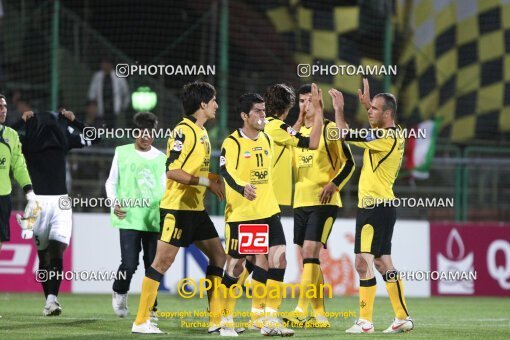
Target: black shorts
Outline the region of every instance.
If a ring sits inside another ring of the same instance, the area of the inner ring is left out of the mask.
[[[368,253],[373,254],[376,258],[385,255],[390,255],[392,243],[391,243],[394,227],[396,220],[396,211],[395,207],[376,206],[372,209],[358,208],[356,222],[355,247],[355,254]]]
[[[6,195],[4,196],[0,196],[0,242],[10,241],[10,226],[9,222],[12,208],[10,195]]]
[[[227,222],[225,228],[225,237],[226,241],[225,245],[227,254],[234,258],[242,258],[247,255],[239,254],[238,247],[239,244],[238,235],[239,224],[267,224],[269,227],[268,241],[269,247],[280,245],[286,245],[285,235],[283,229],[280,218],[280,214],[276,214],[270,217],[262,219],[236,222]]]
[[[160,208],[160,215],[161,235],[160,240],[175,246],[178,247],[187,247],[192,243],[196,241],[206,240],[218,237],[218,234],[213,223],[208,214],[205,210],[201,211],[172,210]]]
[[[334,205],[321,205],[319,206],[301,207],[294,209],[294,243],[302,247],[305,240],[321,242],[326,249],[327,242],[337,215],[338,206]]]

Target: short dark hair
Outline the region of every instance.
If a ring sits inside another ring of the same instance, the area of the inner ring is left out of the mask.
[[[250,112],[254,104],[258,103],[262,103],[265,101],[264,100],[260,94],[256,93],[244,93],[246,94],[241,95],[238,102],[236,109],[236,112],[240,113],[244,111],[247,115]]]
[[[182,100],[183,104],[184,112],[188,116],[193,114],[199,109],[202,102],[208,103],[216,94],[215,88],[210,84],[206,82],[196,81],[191,83],[184,85],[183,89]]]
[[[394,95],[390,93],[379,93],[373,98],[382,97],[384,100],[383,111],[390,110],[392,113],[392,118],[394,119],[396,118],[397,110],[397,101]]]
[[[297,95],[299,96],[299,95],[311,93],[311,84],[302,84],[297,91]]]
[[[138,112],[133,118],[133,122],[136,128],[143,129],[154,129],[156,128],[158,123],[157,116],[154,114],[150,112]]]
[[[7,100],[5,96],[6,95],[0,94],[0,99],[4,99]]]
[[[276,84],[267,88],[264,97],[266,105],[266,110],[269,116],[279,116],[283,114],[287,111],[294,106],[295,100],[295,94],[292,88],[285,84]]]

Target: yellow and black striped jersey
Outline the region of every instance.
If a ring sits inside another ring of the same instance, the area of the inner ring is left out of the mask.
[[[405,141],[401,134],[396,130],[401,130],[401,127],[387,129],[396,133],[387,133],[383,134],[374,132],[369,134],[368,138],[358,138],[356,133],[349,134],[344,140],[351,144],[365,149],[363,157],[363,164],[359,181],[358,202],[358,207],[362,208],[365,206],[378,199],[385,200],[390,200],[395,198],[393,191],[393,185],[398,175],[401,165],[404,153]]]
[[[225,139],[222,145],[220,160],[220,172],[226,183],[226,197],[225,222],[234,222],[255,220],[270,217],[280,212],[277,200],[274,193],[272,177],[273,171],[274,143],[266,133],[260,132],[258,138],[254,140],[243,136],[240,129],[234,132]],[[256,197],[252,202],[244,197],[244,187],[247,183],[256,186]]]
[[[317,150],[311,150],[298,147],[294,148],[295,188],[293,208],[321,205],[320,200],[320,195],[325,185],[331,182],[335,183],[340,191],[354,172],[354,162],[352,154],[348,145],[341,141],[328,139],[326,135],[327,128],[337,127],[335,123],[328,120],[324,120],[319,146]],[[342,206],[339,190],[332,197],[328,205]],[[301,136],[309,136],[312,128],[303,126],[300,130]]]
[[[310,140],[308,136],[304,136],[297,132],[290,126],[280,119],[273,117],[268,117],[268,122],[265,126],[264,131],[271,137],[274,142],[275,156],[273,160],[273,183],[276,195],[279,205],[291,205],[292,201],[292,152],[293,147],[308,148]]]
[[[208,135],[206,129],[202,128],[195,124],[196,120],[192,115],[184,118],[175,128],[172,135],[168,140],[167,147],[167,154],[166,171],[170,170],[181,169],[191,175],[199,177],[208,177],[211,149]],[[197,186],[185,185],[169,179],[168,178],[165,192],[160,204],[160,208],[179,210],[187,210],[200,211],[205,209],[204,204],[204,199],[206,187],[202,186]]]

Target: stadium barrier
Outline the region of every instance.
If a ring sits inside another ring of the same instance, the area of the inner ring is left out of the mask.
[[[427,297],[433,295],[485,295],[510,296],[510,224],[430,223],[426,221],[399,220],[395,226],[392,251],[395,263],[406,282],[406,296]],[[112,281],[107,274],[116,272],[120,261],[119,233],[110,224],[109,215],[102,213],[75,213],[72,242],[64,260],[65,271],[72,271],[74,275],[66,276],[60,291],[82,293],[111,293]],[[354,266],[354,219],[337,219],[332,229],[327,248],[321,252],[321,262],[326,282],[332,286],[334,295],[352,295],[358,292],[358,281]],[[4,244],[0,257],[0,292],[41,291],[37,274],[38,264],[36,248],[33,240],[22,240],[16,229],[15,212],[11,215],[12,241]],[[172,267],[166,274],[159,290],[176,294],[178,281],[186,276],[197,281],[204,276],[207,260],[194,246],[180,251]],[[288,244],[288,251],[285,283],[299,283],[301,267],[298,249],[292,244],[293,219],[285,216],[282,221]],[[140,264],[133,278],[130,292],[139,293],[144,272],[142,256]],[[222,239],[225,225],[222,216],[214,216],[212,219]],[[377,274],[377,294],[383,296],[387,294],[381,276]]]

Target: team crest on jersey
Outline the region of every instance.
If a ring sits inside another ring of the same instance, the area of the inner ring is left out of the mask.
[[[249,151],[245,151],[247,152],[244,152],[244,158],[250,158],[251,157],[251,153]]]
[[[287,131],[290,135],[295,136],[297,133],[293,128],[289,126],[287,129]]]
[[[377,138],[373,130],[371,131],[370,132],[366,138],[366,141],[369,142],[375,140]]]
[[[224,166],[226,163],[226,158],[224,156],[220,156],[220,167]]]
[[[268,156],[269,153],[268,150],[264,150],[265,155]]]
[[[181,141],[177,140],[175,140],[174,145],[174,146],[173,150],[179,152],[181,151],[183,147],[183,143]]]
[[[200,139],[200,143],[203,144],[204,144],[204,143],[208,138],[208,137],[204,135],[204,137],[203,135]]]

